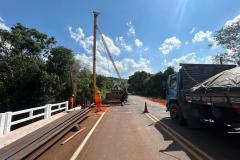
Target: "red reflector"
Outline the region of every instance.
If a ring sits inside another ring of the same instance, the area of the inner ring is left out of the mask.
[[[232,104],[232,108],[239,109],[240,109],[240,104]]]

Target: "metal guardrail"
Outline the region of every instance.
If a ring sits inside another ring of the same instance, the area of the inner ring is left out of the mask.
[[[8,134],[10,131],[11,133],[11,127],[14,125],[22,123],[40,117],[44,116],[45,119],[50,117],[54,113],[61,111],[67,111],[68,109],[68,101],[63,102],[54,104],[47,104],[44,106],[29,109],[13,112],[0,113],[0,136]],[[28,116],[24,118],[16,120],[13,120],[13,116],[21,115],[23,114],[28,114]],[[43,112],[39,112],[38,114],[38,111],[40,111],[43,110]]]

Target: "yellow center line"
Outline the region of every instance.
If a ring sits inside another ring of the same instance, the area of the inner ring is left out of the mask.
[[[176,141],[185,149],[197,159],[203,159],[203,157],[199,155],[199,153],[205,157],[210,160],[213,160],[213,158],[203,151],[199,149],[199,148],[183,137],[172,129],[162,122],[155,116],[150,113],[147,113],[146,115],[157,124],[162,126],[161,128],[167,133]]]
[[[156,122],[154,123],[158,122],[149,115],[147,114],[149,113],[144,114],[154,122]]]
[[[158,121],[158,123],[162,123],[160,124],[162,125],[172,132],[178,137],[181,139],[190,146],[203,155],[207,158],[211,160],[213,160],[213,158],[207,154],[207,153],[203,151],[195,145],[185,138],[175,131],[162,122],[157,117],[150,113],[149,113],[154,119]]]

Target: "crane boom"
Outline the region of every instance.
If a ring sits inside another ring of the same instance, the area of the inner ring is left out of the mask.
[[[99,29],[98,27],[97,29],[99,33],[104,46],[111,61],[117,74],[117,75],[120,80],[120,82],[123,88],[125,89],[125,87],[123,83],[122,84],[122,79],[120,74],[113,59],[112,55],[108,47],[106,42],[102,33]]]

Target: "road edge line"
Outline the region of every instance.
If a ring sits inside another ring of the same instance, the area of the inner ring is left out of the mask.
[[[158,120],[158,123],[164,127],[172,134],[180,140],[187,144],[188,145],[196,151],[210,160],[213,160],[213,158],[205,152],[198,147],[182,136],[178,133],[162,122],[154,115],[150,113],[149,114],[153,119]]]
[[[84,147],[91,136],[98,125],[102,119],[106,112],[103,112],[101,116],[90,131],[84,139],[82,143],[79,145],[77,149],[74,153],[70,159],[71,160],[76,160],[76,159]]]

